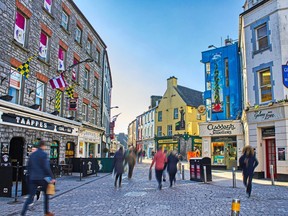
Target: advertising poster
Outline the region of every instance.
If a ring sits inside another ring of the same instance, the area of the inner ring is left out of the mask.
[[[211,60],[212,71],[211,76],[211,83],[212,89],[211,87],[212,95],[212,112],[214,113],[223,112],[223,81],[225,80],[223,76],[223,73],[221,63],[221,55],[222,54],[218,53],[214,55],[213,56]]]
[[[285,161],[286,159],[285,155],[286,153],[286,149],[284,148],[278,148],[278,161]]]

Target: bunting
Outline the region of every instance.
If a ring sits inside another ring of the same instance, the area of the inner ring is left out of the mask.
[[[61,103],[61,98],[62,92],[61,91],[57,89],[56,92],[55,106],[55,110],[59,111],[60,113]]]
[[[30,68],[29,70],[30,66],[29,68],[30,61],[36,56],[34,55],[31,57],[24,63],[17,68],[17,70],[20,74],[24,76],[25,79],[28,79],[29,78]]]

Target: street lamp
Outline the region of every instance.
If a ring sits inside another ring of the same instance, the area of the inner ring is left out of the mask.
[[[76,63],[70,66],[64,71],[62,72],[68,71],[74,67],[80,64],[87,62],[89,62],[87,63],[91,62],[95,61],[91,58],[88,58],[84,60]]]
[[[110,107],[110,110],[114,108],[120,108],[117,106],[112,106],[114,107]]]
[[[213,45],[209,45],[208,48],[217,48],[217,47]]]

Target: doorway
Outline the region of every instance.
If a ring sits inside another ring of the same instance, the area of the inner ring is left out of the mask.
[[[19,162],[19,166],[22,167],[23,165],[23,159],[24,147],[25,141],[23,137],[13,137],[10,142],[9,155],[11,160],[11,164],[13,167],[13,177],[13,181],[16,181],[16,177],[17,169],[15,167],[17,166],[17,162]],[[22,172],[22,168],[19,168],[18,173],[18,180],[20,181],[22,176],[21,174]]]
[[[273,165],[274,175],[275,180],[277,176],[276,169],[277,171],[276,162],[276,148],[275,139],[266,139],[266,164],[267,178],[271,178],[270,165]]]

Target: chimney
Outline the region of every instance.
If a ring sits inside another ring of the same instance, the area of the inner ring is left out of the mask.
[[[232,41],[233,41],[230,37],[229,39],[229,35],[226,40],[225,38],[225,46],[232,45]]]
[[[177,78],[173,76],[167,79],[167,89],[168,89],[174,86],[175,87],[177,87]]]

